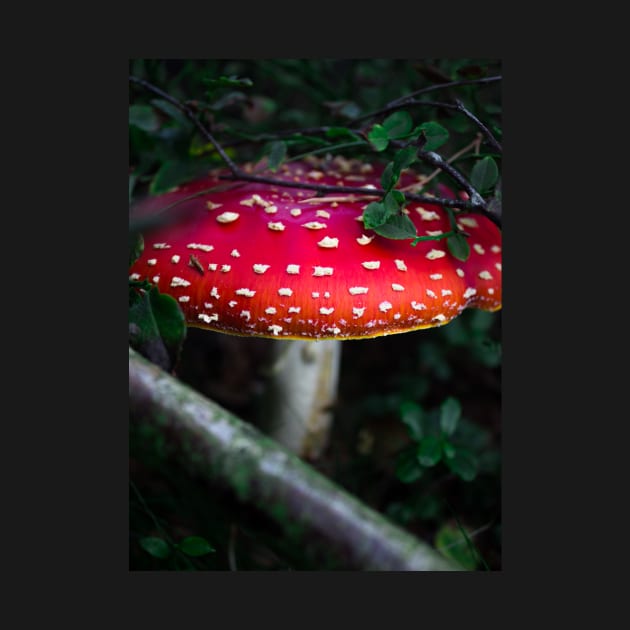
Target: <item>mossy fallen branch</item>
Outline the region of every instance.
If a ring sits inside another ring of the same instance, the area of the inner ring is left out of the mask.
[[[334,557],[337,568],[350,570],[429,571],[461,570],[434,549],[396,526],[255,429],[146,360],[129,348],[129,391],[130,421],[137,426],[152,431],[162,445],[166,439],[168,455],[196,476],[224,489],[239,501],[255,509],[279,526],[286,540],[302,547],[320,550],[326,555]]]

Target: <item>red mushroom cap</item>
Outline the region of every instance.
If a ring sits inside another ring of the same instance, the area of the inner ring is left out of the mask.
[[[189,325],[235,334],[292,339],[357,339],[404,332],[446,324],[469,306],[491,311],[501,309],[501,232],[488,218],[478,214],[459,215],[457,222],[469,236],[470,256],[465,263],[450,255],[445,240],[420,241],[412,247],[409,240],[391,240],[365,228],[360,218],[367,203],[379,197],[344,194],[318,196],[314,191],[255,183],[232,183],[217,179],[218,171],[164,194],[148,198],[136,208],[134,216],[151,217],[168,206],[163,215],[180,218],[144,234],[145,250],[130,269],[131,279],[148,280],[177,299]],[[342,186],[379,188],[382,167],[337,158],[330,162],[286,163],[273,177],[284,180]],[[440,206],[410,202],[406,208],[420,236],[450,232],[448,213]],[[405,171],[399,183],[401,187],[418,180]]]

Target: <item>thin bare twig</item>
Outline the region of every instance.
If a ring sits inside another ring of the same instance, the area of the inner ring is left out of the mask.
[[[420,103],[425,104],[421,101],[415,101],[415,97],[422,94],[441,89],[452,87],[457,87],[462,85],[491,83],[502,80],[502,76],[497,76],[489,77],[478,79],[456,81],[429,86],[418,90],[398,99],[391,101],[383,108],[351,120],[349,124],[355,124],[375,117],[380,116],[410,104],[416,104]]]
[[[159,96],[176,107],[186,115],[197,128],[204,137],[211,143],[232,172],[236,174],[241,171],[225,152],[221,145],[217,142],[213,136],[201,122],[195,114],[189,107],[154,85],[138,77],[129,76],[130,81],[141,86]]]

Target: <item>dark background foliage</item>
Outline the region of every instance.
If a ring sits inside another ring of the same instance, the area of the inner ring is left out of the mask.
[[[339,397],[335,407],[334,429],[327,451],[313,465],[369,505],[471,569],[501,569],[501,314],[469,310],[445,327],[369,340],[344,342]],[[448,139],[437,150],[446,160],[474,140],[480,129],[463,113],[441,105],[459,100],[501,140],[501,82],[485,84],[473,81],[502,74],[498,59],[384,59],[152,60],[138,59],[130,61],[130,74],[150,82],[180,101],[189,103],[235,162],[292,158],[314,152],[386,162],[392,159],[394,148],[378,151],[366,140],[371,128],[387,116],[367,117],[398,98],[437,84],[464,81],[469,83],[425,94],[425,104],[406,107],[415,125],[434,121],[448,131]],[[322,561],[284,547],[273,528],[215,489],[209,490],[167,463],[160,453],[144,451],[142,435],[131,434],[130,569],[295,569],[324,568]],[[173,105],[137,85],[130,85],[129,202],[148,194],[158,193],[223,163],[215,149]],[[265,385],[264,361],[269,352],[270,340],[246,339],[189,328],[175,370],[176,376],[246,420],[256,423],[257,405]],[[468,151],[452,163],[468,178],[481,156],[497,154],[482,144],[478,154]],[[413,168],[429,175],[434,168],[417,162]],[[434,182],[452,183],[439,174]]]

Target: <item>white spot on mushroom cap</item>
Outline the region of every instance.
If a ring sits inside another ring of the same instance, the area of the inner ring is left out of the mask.
[[[268,314],[272,315],[277,313],[277,309],[274,307],[270,306],[265,309],[265,313]]]
[[[430,289],[426,289],[426,292],[427,296],[434,298],[437,298],[437,294]]]
[[[268,331],[272,332],[274,335],[278,335],[280,331],[284,330],[283,329],[282,326],[276,325],[272,325],[268,327]]]
[[[360,245],[366,245],[370,243],[374,238],[374,236],[370,237],[367,236],[362,234],[362,236],[358,238],[356,238],[357,243]]]
[[[230,254],[233,257],[240,257],[240,254],[238,250],[237,249],[233,249]]]
[[[407,271],[407,267],[404,261],[400,259],[396,259],[394,262],[398,270],[403,271]]]
[[[439,280],[443,278],[443,275],[439,273],[434,273],[436,274],[430,274],[429,277],[430,279],[435,280]]]
[[[209,263],[208,265],[208,269],[212,271],[216,271],[218,266],[218,264],[216,263]]]
[[[353,307],[352,311],[355,319],[361,317],[364,313],[366,309],[365,307]]]
[[[290,214],[295,217],[300,216],[302,212],[303,211],[299,208],[294,208],[290,210]]]
[[[230,271],[231,269],[231,265],[225,264],[223,264],[221,268],[221,272],[224,273],[226,273]]]
[[[313,221],[302,224],[302,227],[313,230],[325,229],[327,226],[327,224],[315,221]]]
[[[477,293],[476,289],[470,287],[466,289],[463,295],[463,296],[466,300],[467,298],[471,297]]]
[[[495,263],[495,266],[497,270],[502,271],[502,264],[500,263]]]
[[[320,293],[318,292],[312,292],[312,298],[318,298],[320,297]]]
[[[223,205],[224,204],[218,203],[213,203],[212,201],[208,201],[207,200],[206,205],[209,210],[212,210],[217,209]]]
[[[190,296],[180,296],[178,299],[178,301],[183,302],[189,302],[190,300]]]
[[[391,286],[393,291],[403,291],[405,290],[404,286],[397,283],[392,283]]]
[[[422,220],[427,221],[437,220],[440,218],[439,214],[434,211],[429,211],[422,207],[420,206],[415,208]]]
[[[442,322],[446,320],[446,318],[443,314],[439,314],[433,317],[434,322],[435,321],[437,321]]]
[[[330,267],[313,266],[313,276],[332,276],[334,268]]]
[[[348,292],[352,295],[367,294],[368,292],[368,288],[366,287],[360,287],[356,286],[358,287],[349,287]]]
[[[415,301],[413,301],[412,300],[411,305],[414,310],[422,310],[426,309],[426,307],[423,303],[419,303]]]
[[[290,288],[282,288],[278,289],[278,294],[282,296],[292,296],[293,292],[294,291]]]
[[[273,214],[277,213],[278,209],[276,205],[270,205],[266,207],[265,207],[264,211],[269,214]]]
[[[239,213],[226,211],[222,213],[216,217],[217,222],[225,224],[230,223],[235,221],[240,217]]]
[[[325,307],[321,307],[319,310],[320,314],[324,315],[328,315],[334,312],[334,307],[327,308]]]
[[[237,305],[238,302],[234,300],[232,300],[228,302],[228,306],[232,308],[236,305]]]
[[[248,297],[252,297],[255,295],[256,291],[248,289],[249,288],[240,288],[235,291],[236,294]]]
[[[380,265],[380,261],[365,261],[361,263],[363,267],[369,270],[374,270],[379,269]]]
[[[441,258],[445,256],[446,256],[446,252],[442,250],[432,249],[426,254],[426,258],[430,260],[433,260]]]
[[[139,280],[141,276],[140,275],[139,273],[132,273],[129,277],[130,280]]]
[[[253,264],[253,271],[258,274],[264,274],[270,267],[270,265],[266,264]]]
[[[443,297],[450,295],[452,295],[452,291],[448,289],[443,289],[442,288],[441,293]]]
[[[331,217],[330,213],[324,210],[317,210],[316,212],[316,216],[323,218],[329,219]]]
[[[281,222],[270,222],[267,224],[269,229],[273,231],[284,231],[285,229],[285,225]]]
[[[466,227],[473,228],[479,227],[479,226],[475,218],[471,217],[462,217],[459,219],[459,223]]]
[[[217,299],[220,297],[217,287],[212,287],[210,294],[210,296],[215,298]]]
[[[497,245],[493,245],[491,248],[491,251],[494,253],[500,253],[501,251],[501,247]]]
[[[300,313],[301,309],[301,307],[297,306],[292,306],[288,308],[288,312],[291,313]]]
[[[242,310],[240,314],[240,316],[246,318],[246,321],[249,321],[251,317],[251,315],[250,311],[246,310]]]
[[[295,275],[299,274],[300,265],[294,264],[288,264],[286,268],[286,272],[289,274]]]
[[[157,263],[157,259],[153,258],[154,259],[149,259],[147,260],[147,264],[151,266],[155,266]]]
[[[176,254],[171,257],[171,261],[174,265],[175,264],[179,263],[180,259],[180,255],[179,255]]]
[[[337,238],[332,238],[327,236],[320,240],[317,244],[318,246],[324,248],[336,248],[338,247],[339,239]]]
[[[383,312],[387,312],[389,310],[393,307],[391,303],[387,301],[384,301],[379,304],[379,310]]]
[[[180,278],[175,276],[175,277],[172,278],[170,285],[172,287],[184,286],[188,286],[192,283],[182,278]]]
[[[485,254],[485,251],[482,245],[476,243],[472,245],[475,252],[481,255]]]
[[[199,319],[209,324],[213,321],[218,321],[218,314],[209,315],[202,313],[198,315],[198,319]]]
[[[189,243],[188,245],[187,243],[187,248],[191,249],[200,250],[208,252],[212,251],[214,248],[214,246],[207,244],[193,243]]]
[[[460,268],[458,268],[456,269],[456,273],[459,277],[463,278],[465,274],[464,275],[464,271]]]
[[[158,284],[160,277],[161,276],[157,275],[153,277],[152,280],[155,284]]]
[[[478,274],[479,278],[486,280],[492,280],[493,278],[491,274],[486,270],[483,270]]]
[[[171,248],[171,245],[169,245],[166,243],[154,243],[153,246],[154,249],[166,249]]]

